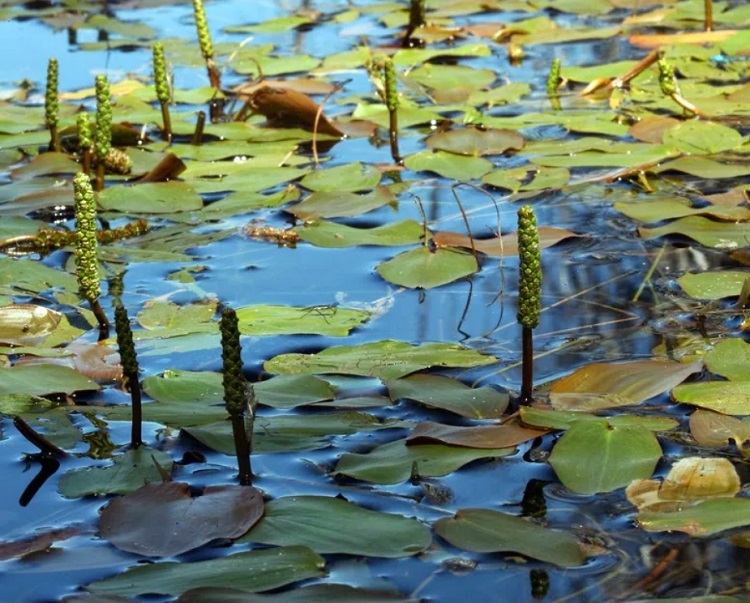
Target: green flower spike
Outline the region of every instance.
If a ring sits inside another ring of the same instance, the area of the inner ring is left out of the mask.
[[[522,326],[522,385],[519,403],[526,404],[532,401],[533,379],[533,346],[532,329],[538,326],[541,308],[541,288],[542,278],[541,257],[536,217],[531,206],[525,205],[518,210],[518,230],[517,234],[519,255],[519,289],[517,319]]]
[[[660,88],[663,94],[670,97],[676,94],[680,94],[680,90],[675,78],[673,69],[665,59],[658,59],[657,64],[659,71],[659,80]]]
[[[101,292],[97,256],[97,241],[96,204],[92,187],[88,176],[80,172],[73,180],[74,190],[76,225],[75,256],[76,269],[79,291],[79,296],[88,302],[99,323],[100,331],[100,338],[108,337],[109,323],[98,301]]]
[[[91,160],[92,138],[90,121],[88,112],[82,112],[77,115],[77,128],[78,134],[80,159],[82,166],[82,172],[89,175],[91,167]]]
[[[58,83],[59,69],[58,61],[54,58],[50,58],[48,62],[46,90],[45,97],[45,121],[50,133],[50,138],[49,151],[59,151],[58,123],[59,115]]]
[[[214,52],[205,11],[202,0],[193,0],[194,15],[201,52],[206,62],[208,74],[212,87],[218,90],[220,87],[220,77],[218,69],[214,61]]]
[[[242,371],[240,335],[237,314],[232,308],[225,308],[222,312],[220,324],[223,370],[224,401],[232,423],[233,433],[239,471],[239,480],[241,485],[251,485],[252,477],[250,454],[251,454],[251,444],[248,440],[248,432],[252,434],[253,409],[250,405],[248,427],[245,422],[244,413],[248,399],[248,389]]]
[[[126,385],[130,388],[132,413],[131,426],[131,447],[136,448],[142,445],[142,416],[141,393],[138,375],[139,369],[129,318],[124,307],[118,304],[115,309],[115,324],[119,351]]]
[[[401,161],[398,145],[398,115],[399,101],[397,87],[397,81],[395,68],[391,59],[386,58],[384,65],[385,99],[389,114],[389,134],[392,157],[395,163],[400,163]]]
[[[96,165],[96,191],[102,191],[104,184],[105,163],[111,147],[111,138],[112,116],[110,93],[110,87],[106,75],[97,75],[95,79],[95,86],[97,103],[96,120],[96,126],[94,150],[94,158]]]
[[[160,42],[156,42],[153,48],[153,66],[156,96],[160,104],[163,123],[162,135],[164,140],[171,141],[172,136],[171,123],[171,118],[169,112],[170,93],[167,78],[167,69],[163,46]]]

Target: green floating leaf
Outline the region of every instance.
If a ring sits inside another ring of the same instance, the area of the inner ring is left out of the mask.
[[[609,152],[585,151],[571,155],[555,155],[534,157],[530,160],[537,165],[552,167],[565,167],[569,168],[582,167],[598,167],[633,168],[652,165],[679,154],[677,150],[665,145],[657,145],[641,143],[623,143],[622,147],[631,146],[630,150],[624,147],[620,153]]]
[[[417,443],[436,443],[474,448],[496,449],[510,447],[514,447],[519,444],[544,435],[547,431],[523,427],[516,420],[498,425],[478,425],[464,426],[446,425],[429,421],[420,421],[406,440],[409,445]]]
[[[334,474],[343,474],[361,480],[378,484],[397,484],[408,480],[415,468],[419,475],[425,477],[441,477],[449,474],[470,462],[483,458],[498,458],[515,453],[515,448],[487,449],[477,449],[436,444],[407,446],[405,440],[399,440],[378,447],[365,454],[346,453],[342,455],[334,470]]]
[[[478,271],[479,267],[474,255],[453,249],[443,248],[434,251],[425,246],[420,246],[414,249],[402,253],[391,259],[381,263],[375,268],[384,280],[404,287],[428,289],[440,286],[470,275]]]
[[[593,363],[582,367],[554,383],[550,391],[550,400],[553,406],[559,409],[582,410],[594,410],[625,405],[638,404],[668,391],[702,368],[702,361],[686,364],[664,359],[649,359],[617,363]]]
[[[259,543],[277,545],[301,544],[309,547],[319,553],[347,554],[370,557],[399,558],[417,554],[425,550],[432,542],[430,530],[419,521],[401,516],[369,510],[339,498],[316,496],[295,496],[281,498],[268,503],[262,520],[240,539],[240,543]]]
[[[178,595],[192,588],[203,586],[222,586],[229,584],[236,588],[254,592],[270,590],[305,579],[324,576],[325,559],[310,549],[302,546],[292,546],[250,551],[205,561],[191,562],[170,562],[136,566],[117,576],[89,584],[86,589],[97,594],[130,595],[151,594]]]
[[[744,498],[721,499],[705,500],[687,508],[678,511],[666,513],[654,512],[643,512],[638,514],[636,521],[641,528],[651,532],[679,531],[694,536],[706,536],[730,529],[743,526],[750,525],[750,499]]]
[[[416,82],[438,92],[453,88],[483,89],[489,87],[496,79],[496,73],[491,69],[482,69],[461,65],[452,65],[425,63],[415,69],[411,69],[404,78],[409,81]]]
[[[35,293],[39,293],[48,289],[57,287],[77,291],[77,282],[75,276],[61,270],[53,269],[35,260],[4,257],[0,259],[0,294],[13,295]]]
[[[98,194],[98,203],[103,209],[130,213],[149,213],[154,214],[183,212],[199,210],[203,207],[203,201],[193,188],[184,182],[172,181],[130,185],[111,186]]]
[[[330,306],[295,307],[276,305],[255,305],[236,309],[242,335],[315,334],[333,336],[346,336],[355,328],[367,321],[372,314],[366,311]]]
[[[150,397],[159,402],[166,403],[175,403],[195,401],[207,406],[223,402],[223,394],[222,375],[217,372],[201,372],[168,370],[159,376],[153,375],[145,378],[142,384],[143,389]]]
[[[304,187],[317,192],[359,192],[374,189],[381,181],[381,172],[374,166],[354,162],[353,163],[326,169],[320,169],[305,176],[299,183]]]
[[[721,341],[716,344],[712,350],[707,353],[704,359],[706,365],[711,372],[722,376],[730,380],[739,381],[750,381],[750,344],[739,338],[729,338]]]
[[[466,181],[480,178],[492,170],[493,165],[489,160],[479,157],[458,155],[444,151],[438,150],[436,151],[422,151],[404,158],[404,166],[413,171],[429,171],[450,179]]]
[[[445,151],[456,154],[477,157],[485,155],[496,155],[504,153],[510,149],[519,151],[524,145],[524,137],[514,130],[502,129],[488,129],[464,128],[440,133],[429,136],[425,141],[425,145],[431,149]]]
[[[477,351],[454,344],[434,343],[414,345],[405,342],[390,340],[385,340],[354,346],[341,346],[328,348],[316,354],[283,354],[264,362],[264,370],[272,374],[331,373],[378,377],[388,379],[399,378],[428,367],[469,367],[484,366],[498,361],[495,357],[481,354]]]
[[[660,417],[629,415],[618,415],[606,417],[575,411],[561,411],[530,406],[522,406],[519,410],[522,423],[533,426],[559,430],[567,430],[577,422],[606,420],[610,426],[640,426],[652,431],[658,432],[671,430],[680,424],[677,420],[666,417]]]
[[[573,567],[582,565],[586,557],[578,540],[570,533],[543,527],[532,520],[487,509],[462,509],[457,512],[454,517],[444,518],[434,522],[435,531],[443,538],[458,548],[475,552],[487,553],[504,552],[519,553],[531,558],[565,567]]]
[[[12,367],[0,367],[0,395],[12,394],[19,395],[43,396],[49,394],[62,393],[71,394],[78,391],[93,390],[101,389],[98,384],[82,375],[74,369],[64,366],[47,364],[43,365],[16,366]]]
[[[281,409],[289,409],[304,405],[317,403],[334,399],[336,389],[330,383],[320,378],[309,375],[279,375],[265,381],[253,383],[253,391],[259,404]]]
[[[691,238],[708,247],[730,250],[745,247],[748,243],[748,223],[739,223],[715,221],[701,216],[688,216],[658,227],[652,228],[639,227],[638,232],[644,238],[655,238],[671,234],[680,234]]]
[[[385,385],[388,389],[390,398],[394,402],[400,399],[411,399],[432,407],[451,411],[468,418],[479,419],[498,419],[504,414],[509,402],[509,394],[501,393],[491,387],[472,388],[454,379],[442,376],[428,375],[413,375],[402,379],[385,381]]]
[[[655,173],[661,173],[665,171],[677,171],[685,173],[701,178],[719,179],[724,178],[736,178],[750,175],[750,165],[743,163],[737,163],[731,164],[719,162],[705,157],[695,156],[683,156],[650,169]]]
[[[68,498],[78,498],[91,495],[124,494],[135,490],[147,483],[154,482],[159,483],[163,480],[159,467],[171,474],[173,462],[169,455],[160,451],[142,447],[128,451],[121,455],[114,457],[112,465],[104,467],[87,467],[67,472],[60,479],[59,490],[62,495]]]
[[[715,300],[727,297],[739,296],[746,278],[750,278],[750,272],[724,270],[696,274],[688,273],[678,278],[677,281],[687,295],[695,299]]]
[[[663,143],[674,147],[682,152],[692,155],[708,155],[739,148],[746,139],[734,129],[718,123],[699,120],[689,120],[670,127],[664,132]]]
[[[255,595],[248,592],[226,587],[202,587],[185,592],[175,603],[253,603],[267,603],[275,601],[287,603],[416,603],[415,599],[408,599],[395,592],[362,589],[343,584],[318,583],[305,587],[301,587],[275,594]]]
[[[301,239],[318,247],[339,248],[368,245],[389,246],[401,246],[419,243],[425,232],[421,224],[412,220],[404,220],[373,228],[358,228],[327,221],[314,221],[294,229]]]
[[[641,200],[637,202],[618,202],[614,204],[614,208],[629,217],[642,222],[651,223],[694,215],[700,215],[707,216],[722,220],[733,221],[747,220],[750,216],[750,212],[747,208],[735,206],[731,207],[717,206],[712,206],[700,208],[693,208],[687,199],[673,198]]]
[[[750,381],[712,381],[710,382],[699,382],[680,385],[672,391],[674,399],[678,402],[700,407],[731,415],[750,415]]]
[[[390,190],[383,186],[379,186],[369,193],[365,194],[359,194],[348,192],[314,192],[301,202],[287,208],[288,212],[304,220],[313,220],[323,218],[356,216],[396,202],[396,198]]]
[[[585,421],[574,423],[557,442],[548,461],[562,482],[571,491],[580,494],[593,494],[599,492],[609,492],[625,486],[635,479],[644,479],[650,477],[663,452],[653,433],[644,427],[636,426],[613,426],[604,421]]]

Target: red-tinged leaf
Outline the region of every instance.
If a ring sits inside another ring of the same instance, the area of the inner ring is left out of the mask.
[[[262,495],[257,489],[246,486],[211,486],[206,488],[201,496],[191,497],[188,483],[167,482],[147,484],[126,496],[113,500],[103,511],[100,518],[99,527],[101,537],[122,550],[148,556],[164,557],[177,555],[203,545],[217,538],[237,538],[243,534],[263,516],[264,506]]]
[[[571,374],[555,382],[550,391],[550,401],[555,408],[560,409],[589,411],[619,406],[637,404],[666,392],[683,382],[687,377],[701,370],[703,361],[685,364],[663,359],[650,359],[619,363],[593,363],[580,368]]]
[[[286,89],[265,85],[256,90],[252,95],[249,101],[250,108],[255,112],[265,116],[271,126],[276,127],[297,127],[336,137],[342,137],[342,132],[323,115],[318,104],[305,94],[292,89]]]
[[[637,122],[629,128],[628,134],[639,141],[657,144],[661,144],[663,135],[666,130],[680,123],[676,118],[665,116],[651,115]]]
[[[481,253],[497,257],[518,255],[518,249],[517,233],[510,233],[499,237],[495,237],[488,239],[474,239],[474,248]],[[432,238],[433,242],[438,248],[447,247],[472,248],[472,239],[467,235],[460,233],[444,231],[435,233]],[[582,236],[565,229],[553,227],[539,227],[540,249],[544,249],[552,246],[567,238]]]
[[[56,542],[62,541],[78,535],[86,531],[85,527],[81,524],[76,524],[63,528],[50,530],[37,534],[30,538],[18,541],[0,543],[0,560],[6,560],[31,554],[46,550]]]
[[[471,426],[467,427],[446,425],[427,421],[419,423],[406,440],[408,445],[439,443],[473,448],[490,449],[512,447],[545,434],[547,430],[540,430],[523,427],[516,422],[507,423],[502,425]]]
[[[750,423],[741,420],[733,417],[708,410],[700,409],[691,414],[689,424],[691,433],[698,443],[705,446],[723,447],[732,441],[741,449],[746,442],[750,442]]]

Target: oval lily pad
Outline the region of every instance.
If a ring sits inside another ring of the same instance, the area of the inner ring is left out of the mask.
[[[358,228],[327,221],[316,221],[295,228],[294,231],[299,235],[301,239],[319,247],[339,248],[368,245],[391,246],[400,246],[419,243],[424,234],[424,228],[418,222],[411,220],[405,220],[373,228]]]
[[[478,271],[479,267],[473,255],[453,249],[442,248],[434,251],[423,245],[415,249],[402,253],[393,258],[378,265],[376,269],[381,276],[385,280],[404,287],[428,289],[440,286],[470,275]]]
[[[704,359],[707,367],[711,372],[722,376],[730,380],[743,381],[750,381],[750,345],[740,338],[725,339],[717,343],[712,350],[707,353]]]
[[[695,274],[687,273],[676,280],[686,293],[692,298],[699,299],[713,300],[740,295],[745,280],[750,277],[750,272],[734,271],[727,270],[723,271],[714,271]]]
[[[346,165],[325,169],[321,169],[308,174],[299,182],[304,187],[317,192],[359,192],[372,189],[380,183],[381,177],[380,171],[374,166],[354,162]]]
[[[0,307],[0,341],[7,344],[23,345],[37,343],[42,341],[55,330],[62,320],[63,315],[53,310],[33,304],[13,304]]]
[[[740,147],[746,139],[734,129],[722,124],[700,120],[689,120],[669,127],[664,133],[662,141],[665,145],[670,145],[685,153],[693,155],[708,155],[730,150]]]
[[[673,512],[664,513],[647,511],[639,514],[636,518],[636,522],[641,528],[650,532],[667,532],[678,531],[694,536],[706,536],[729,529],[750,525],[750,499],[744,498],[732,498],[730,499],[715,499],[702,501],[692,506]]]
[[[101,389],[99,385],[70,367],[46,364],[37,366],[0,367],[0,395],[7,394],[25,394],[35,396],[41,396],[49,394],[62,393],[71,394],[78,391],[88,391]]]
[[[184,182],[172,181],[130,185],[112,186],[98,194],[98,203],[103,209],[131,213],[140,213],[155,214],[192,211],[202,209],[203,201],[193,188]]]
[[[432,542],[430,530],[418,521],[401,516],[369,510],[339,498],[316,496],[292,496],[272,501],[267,504],[264,518],[238,542],[280,545],[300,544],[308,546],[319,553],[330,553],[359,555],[371,557],[399,558],[417,554],[425,550]]]
[[[697,442],[705,446],[721,447],[733,442],[741,451],[750,439],[750,423],[722,414],[705,410],[697,410],[690,415],[690,432]]]
[[[360,215],[389,204],[396,202],[396,198],[390,190],[382,185],[367,194],[358,194],[344,191],[324,192],[313,193],[300,202],[287,208],[288,212],[304,220],[312,220],[321,218],[342,217],[348,217]]]
[[[315,334],[341,337],[349,334],[352,329],[359,326],[368,320],[371,315],[367,311],[339,307],[335,305],[326,305],[303,307],[294,307],[279,305],[254,305],[236,309],[241,334],[247,335]]]
[[[449,445],[493,449],[512,447],[544,435],[547,431],[523,427],[516,422],[510,422],[498,425],[453,426],[436,423],[429,421],[421,421],[407,438],[407,445],[430,443],[440,443]]]
[[[502,129],[488,129],[464,128],[431,135],[425,140],[425,144],[428,148],[441,150],[456,154],[477,157],[485,155],[496,155],[501,154],[509,150],[520,150],[524,144],[524,137],[514,130]]]
[[[680,385],[675,388],[672,395],[677,402],[688,404],[731,415],[750,415],[750,381],[713,381],[711,382],[699,382]]]
[[[436,151],[421,151],[405,158],[404,165],[409,169],[415,171],[430,171],[446,178],[464,181],[481,178],[485,174],[492,170],[493,164],[486,159],[479,157],[458,155],[444,151],[438,150]]]
[[[580,543],[572,534],[544,527],[531,520],[487,509],[463,509],[458,511],[454,517],[441,519],[435,522],[435,531],[453,545],[466,550],[485,553],[498,552],[506,552],[519,553],[531,558],[555,564],[562,567],[573,567],[582,565],[586,558]]]

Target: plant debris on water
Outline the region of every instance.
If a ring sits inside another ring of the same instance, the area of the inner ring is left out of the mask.
[[[280,601],[649,600],[738,601],[748,597],[750,390],[750,60],[750,5],[737,1],[558,0],[254,2],[25,3],[0,0],[2,44],[10,58],[35,45],[29,59],[0,66],[0,443],[5,496],[0,511],[2,601]]]

